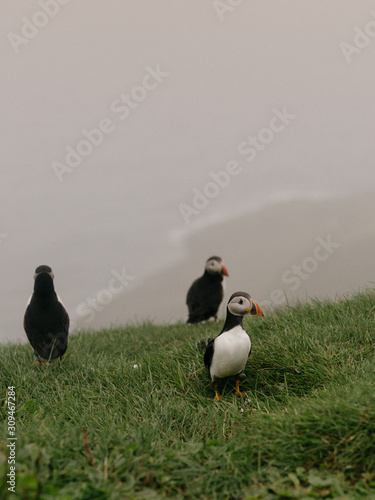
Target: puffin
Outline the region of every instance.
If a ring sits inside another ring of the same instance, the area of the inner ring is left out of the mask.
[[[236,395],[244,395],[239,388],[240,379],[245,378],[244,370],[248,358],[251,352],[251,341],[249,336],[243,328],[243,317],[248,314],[255,316],[264,316],[262,309],[251,297],[248,293],[240,291],[232,294],[227,304],[226,319],[221,332],[213,339],[209,341],[204,354],[204,361],[205,367],[210,371],[211,382],[214,386],[215,390],[215,396],[214,401],[219,401],[221,398],[218,393],[217,387],[219,382],[228,378],[234,378],[236,382]]]
[[[69,316],[64,306],[55,291],[54,286],[54,275],[50,266],[42,265],[36,268],[34,276],[34,286],[33,293],[28,301],[24,317],[24,329],[37,359],[36,364],[48,364],[50,360],[58,358],[61,360],[66,351],[68,342],[69,321]]]
[[[186,303],[188,307],[188,324],[198,323],[207,320],[213,316],[216,320],[219,307],[222,301],[224,295],[223,282],[224,276],[229,276],[228,272],[221,258],[217,256],[213,256],[206,260],[204,274],[199,278],[194,281],[188,291],[186,299]]]

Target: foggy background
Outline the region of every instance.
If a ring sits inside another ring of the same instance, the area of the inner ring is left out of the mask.
[[[233,291],[246,290],[266,308],[315,297],[339,297],[374,285],[374,272],[375,102],[374,98],[375,8],[371,1],[331,0],[268,0],[111,1],[3,0],[0,19],[1,49],[1,216],[0,227],[1,289],[0,340],[25,340],[22,323],[25,306],[32,291],[34,269],[43,263],[51,266],[55,275],[55,286],[71,317],[73,328],[89,329],[148,320],[165,324],[187,320],[185,297],[191,282],[202,274],[206,258],[220,254],[228,270],[226,301]]]

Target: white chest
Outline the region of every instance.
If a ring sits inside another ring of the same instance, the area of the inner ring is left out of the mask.
[[[244,369],[247,361],[251,346],[251,341],[248,335],[240,325],[227,332],[225,332],[215,339],[214,352],[210,368],[210,372],[212,380],[215,378],[224,378],[236,375]]]

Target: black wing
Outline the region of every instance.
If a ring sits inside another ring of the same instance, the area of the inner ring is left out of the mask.
[[[200,293],[201,295],[201,278],[197,278],[199,279],[195,280],[189,289],[187,294],[186,301],[187,307],[188,305],[189,314],[191,314],[198,310],[201,306]]]
[[[209,369],[212,361],[212,359],[214,352],[214,340],[216,339],[212,339],[208,344],[205,351],[204,358],[204,363],[206,368]]]
[[[204,276],[194,281],[187,294],[186,303],[188,307],[189,315],[188,322],[192,323],[206,320],[216,315],[221,302],[223,298],[223,290],[221,281],[209,281]]]

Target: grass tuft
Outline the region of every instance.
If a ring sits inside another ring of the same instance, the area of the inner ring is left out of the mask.
[[[7,386],[16,386],[16,498],[51,500],[174,498],[208,499],[375,498],[375,352],[374,348],[375,316],[375,294],[370,292],[353,297],[282,308],[263,318],[247,318],[244,325],[252,338],[253,350],[246,369],[247,378],[240,384],[247,397],[236,397],[233,384],[229,382],[222,387],[220,403],[213,402],[214,392],[203,364],[203,352],[196,347],[199,340],[217,335],[222,324],[158,326],[147,324],[94,332],[81,332],[70,337],[68,350],[63,362],[53,362],[50,367],[36,366],[30,345],[11,345],[0,348],[0,359],[2,440],[0,444],[0,498],[13,498],[6,485],[8,472]]]

